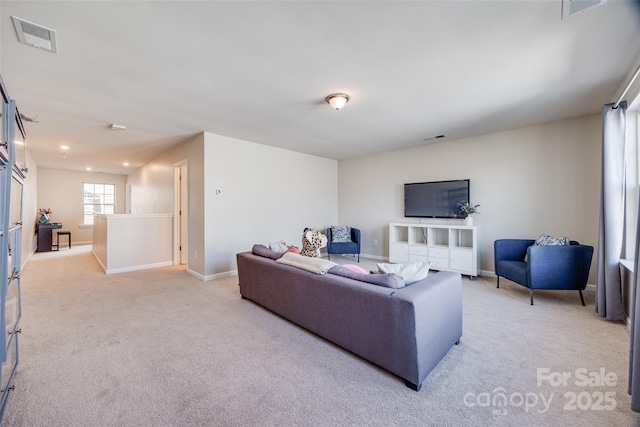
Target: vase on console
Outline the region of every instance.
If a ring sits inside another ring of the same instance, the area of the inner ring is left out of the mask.
[[[468,215],[465,219],[465,225],[468,226],[472,226],[473,224],[473,217],[470,215]]]

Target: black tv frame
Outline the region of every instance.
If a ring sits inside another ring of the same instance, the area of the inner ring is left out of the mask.
[[[459,219],[463,219],[468,216],[458,210],[458,203],[470,202],[470,179],[458,179],[454,180],[434,181],[411,183],[404,183],[404,217],[409,218],[436,218]],[[455,209],[453,214],[425,214],[425,212],[417,212],[411,211],[408,215],[407,210],[407,186],[431,186],[435,187],[439,184],[458,183],[465,183],[466,189],[466,195],[462,198],[456,197],[456,202],[449,201],[449,207],[453,207],[452,203],[455,203]]]

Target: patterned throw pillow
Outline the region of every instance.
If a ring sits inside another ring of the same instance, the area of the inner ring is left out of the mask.
[[[351,242],[351,227],[347,226],[331,226],[332,238],[332,242],[338,243],[341,242]]]
[[[571,244],[568,237],[554,238],[546,234],[542,234],[537,239],[534,244],[536,245],[540,245],[563,246]]]

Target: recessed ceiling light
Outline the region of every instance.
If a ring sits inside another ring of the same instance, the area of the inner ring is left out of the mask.
[[[87,172],[88,171],[91,171],[93,169],[90,167],[86,167]]]
[[[124,125],[114,124],[111,124],[110,127],[113,130],[125,130],[128,128]]]
[[[123,166],[129,166],[129,163],[127,162],[123,162]]]
[[[64,145],[59,146],[60,149],[64,151],[71,149],[69,148],[71,147]]]

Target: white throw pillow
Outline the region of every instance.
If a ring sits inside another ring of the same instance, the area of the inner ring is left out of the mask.
[[[410,285],[421,280],[422,280],[428,276],[430,266],[430,262],[424,262],[426,263],[402,264],[396,264],[378,263],[377,265],[380,272],[385,273],[394,273],[400,275],[404,280],[406,285]]]
[[[277,252],[286,252],[289,248],[286,242],[284,240],[282,241],[271,243],[269,243],[269,248]]]

